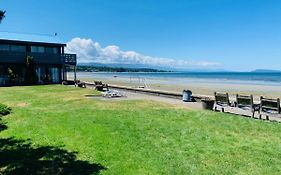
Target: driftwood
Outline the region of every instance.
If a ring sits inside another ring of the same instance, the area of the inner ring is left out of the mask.
[[[108,91],[109,89],[108,84],[104,84],[100,81],[96,81],[94,82],[95,84],[95,89],[99,91]]]

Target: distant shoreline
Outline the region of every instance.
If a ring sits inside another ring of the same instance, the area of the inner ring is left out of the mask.
[[[99,66],[94,66],[78,65],[76,69],[77,71],[82,72],[171,72],[173,71],[162,70],[150,68],[133,68],[117,67]],[[69,70],[72,71],[74,70]]]

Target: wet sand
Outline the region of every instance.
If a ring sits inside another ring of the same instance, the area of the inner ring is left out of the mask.
[[[266,83],[241,81],[237,81],[204,79],[186,78],[182,79],[176,78],[133,78],[122,76],[114,76],[111,74],[102,73],[98,73],[90,74],[93,76],[89,76],[83,73],[78,72],[77,77],[79,80],[91,82],[94,81],[103,81],[104,83],[118,85],[133,87],[137,87],[144,86],[150,89],[162,90],[176,92],[182,92],[183,89],[188,89],[192,91],[196,95],[200,95],[213,96],[213,92],[228,92],[231,96],[235,96],[235,94],[242,94],[247,95],[251,94],[254,95],[256,100],[258,100],[260,96],[272,97],[277,97],[281,98],[281,88],[278,84],[270,83]],[[72,78],[71,73],[68,77]]]

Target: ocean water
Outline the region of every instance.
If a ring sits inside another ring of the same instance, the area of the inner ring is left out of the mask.
[[[168,80],[183,81],[190,80],[198,82],[218,83],[239,84],[270,85],[277,86],[281,86],[281,73],[268,73],[246,72],[170,72],[160,73],[162,72],[156,73],[114,73],[92,72],[79,72],[78,77],[88,78],[92,78],[96,77],[101,78],[117,77],[122,78],[140,78],[154,80],[152,79],[163,80]]]

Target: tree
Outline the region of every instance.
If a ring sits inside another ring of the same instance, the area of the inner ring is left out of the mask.
[[[6,11],[4,11],[0,10],[0,23],[5,17],[5,15]]]
[[[26,59],[26,67],[25,80],[25,84],[28,85],[33,85],[37,83],[38,81],[38,77],[36,72],[36,68],[33,57],[29,56],[27,56]]]

